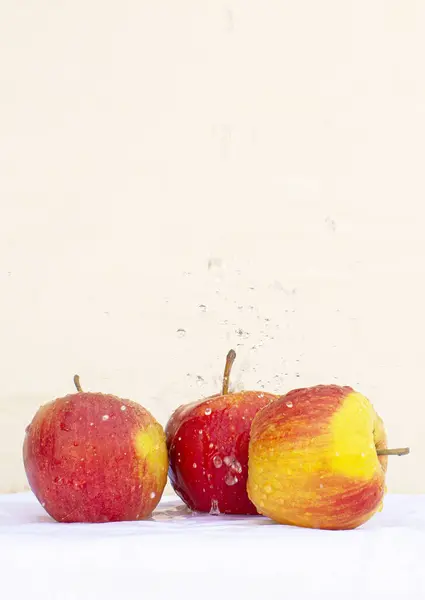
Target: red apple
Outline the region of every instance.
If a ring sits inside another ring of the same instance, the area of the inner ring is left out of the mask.
[[[169,477],[174,490],[192,510],[217,514],[221,513],[236,514],[257,514],[256,509],[248,497],[246,487],[247,477],[248,451],[251,423],[258,411],[273,401],[277,396],[263,392],[249,391],[229,393],[229,378],[231,367],[236,356],[234,350],[228,352],[224,374],[222,393],[188,404],[180,406],[171,416],[165,428],[167,446],[169,453]]]
[[[78,376],[74,376],[77,392],[54,400],[40,408],[27,428],[23,448],[24,465],[30,487],[41,504],[57,522],[100,522],[140,520],[150,515],[159,502],[166,483],[168,462],[164,431],[161,426],[148,411],[136,402],[101,393],[86,393],[81,390]]]

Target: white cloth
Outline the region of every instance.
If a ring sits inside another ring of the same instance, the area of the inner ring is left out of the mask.
[[[318,531],[278,525],[263,517],[210,516],[192,513],[174,496],[164,497],[151,518],[145,521],[104,524],[59,524],[50,519],[31,493],[0,496],[0,598],[6,600],[133,600],[179,599],[186,600],[257,600],[284,599],[293,600],[319,598],[346,600],[392,599],[425,600],[425,495],[387,495],[384,510],[359,529],[345,532]]]

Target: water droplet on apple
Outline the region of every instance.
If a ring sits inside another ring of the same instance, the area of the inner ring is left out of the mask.
[[[211,444],[210,442],[209,447],[211,450],[214,446],[214,444],[212,443]]]
[[[266,494],[270,494],[273,491],[271,486],[269,484],[264,487],[264,491]]]
[[[224,480],[226,485],[231,486],[235,485],[238,481],[238,480],[237,476],[232,474],[233,473],[228,472],[225,477]]]
[[[223,462],[219,455],[215,455],[213,458],[213,463],[216,468],[220,468],[222,466],[222,462]]]
[[[193,464],[193,468],[196,469],[197,468],[197,464],[195,461]]]
[[[293,407],[293,403],[291,401],[287,401],[286,404],[286,405],[288,408],[292,408]]]
[[[204,414],[208,416],[209,415],[211,415],[212,411],[213,410],[209,407],[208,406],[205,410],[205,413]]]
[[[75,447],[79,446],[79,442],[75,441],[73,443],[74,447]]]
[[[95,424],[92,422],[91,421],[90,426],[93,426]]]
[[[319,487],[322,488],[324,487],[322,483],[320,483]]]
[[[264,393],[260,393],[259,395],[258,393],[258,398],[263,398],[264,397]]]
[[[180,329],[177,329],[177,333],[178,337],[183,338],[186,334],[186,330],[182,328],[178,328]]]
[[[102,416],[102,420],[104,421],[107,421],[109,419],[109,415],[106,415],[106,414]]]
[[[150,498],[152,499],[156,497],[156,494],[153,490],[150,494]]]
[[[200,434],[198,435],[202,435],[203,434],[203,430],[201,428],[198,433]]]
[[[218,500],[213,498],[211,501],[211,505],[210,512],[209,514],[214,515],[220,515],[219,505],[218,504]]]
[[[242,471],[242,467],[238,460],[234,457],[232,456],[225,456],[223,460],[226,466],[230,467],[230,469],[237,472],[237,473],[241,473]]]
[[[127,407],[124,405],[121,406],[121,411],[125,411]]]
[[[178,441],[181,441],[181,437],[178,437]]]

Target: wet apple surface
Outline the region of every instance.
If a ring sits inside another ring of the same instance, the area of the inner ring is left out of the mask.
[[[368,399],[348,386],[319,385],[309,388],[302,388],[290,391],[258,414],[253,421],[249,449],[249,477],[247,485],[249,496],[261,513],[280,523],[305,527],[327,529],[351,529],[360,526],[381,509],[385,491],[385,478],[387,466],[387,454],[407,453],[408,449],[387,450],[387,440],[383,422]]]
[[[169,459],[169,477],[175,491],[192,510],[217,514],[256,514],[257,510],[248,497],[246,487],[248,472],[248,449],[251,424],[258,411],[274,401],[278,397],[268,393],[256,391],[247,391],[235,393],[228,393],[228,378],[235,355],[232,351],[228,354],[224,378],[223,393],[186,405],[181,406],[174,412],[165,428]]]
[[[39,409],[27,429],[23,446],[24,466],[31,489],[47,512],[56,520],[62,522],[104,522],[142,519],[148,516],[158,504],[166,483],[168,461],[164,430],[152,415],[138,403],[102,393],[84,393],[80,388],[77,393],[68,395],[46,404]]]

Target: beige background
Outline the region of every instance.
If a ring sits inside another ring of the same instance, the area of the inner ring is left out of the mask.
[[[20,456],[24,428],[40,404],[72,390],[72,375],[79,371],[85,389],[107,391],[139,400],[164,423],[175,405],[217,391],[225,354],[232,345],[238,352],[233,381],[238,387],[259,387],[282,392],[296,386],[330,382],[352,385],[369,396],[385,420],[391,445],[411,445],[410,457],[391,460],[388,482],[391,492],[425,492],[424,395],[424,276],[425,2],[410,0],[302,0],[242,0],[70,1],[27,0],[1,3],[0,14],[0,334],[0,492],[21,490],[26,485]]]

